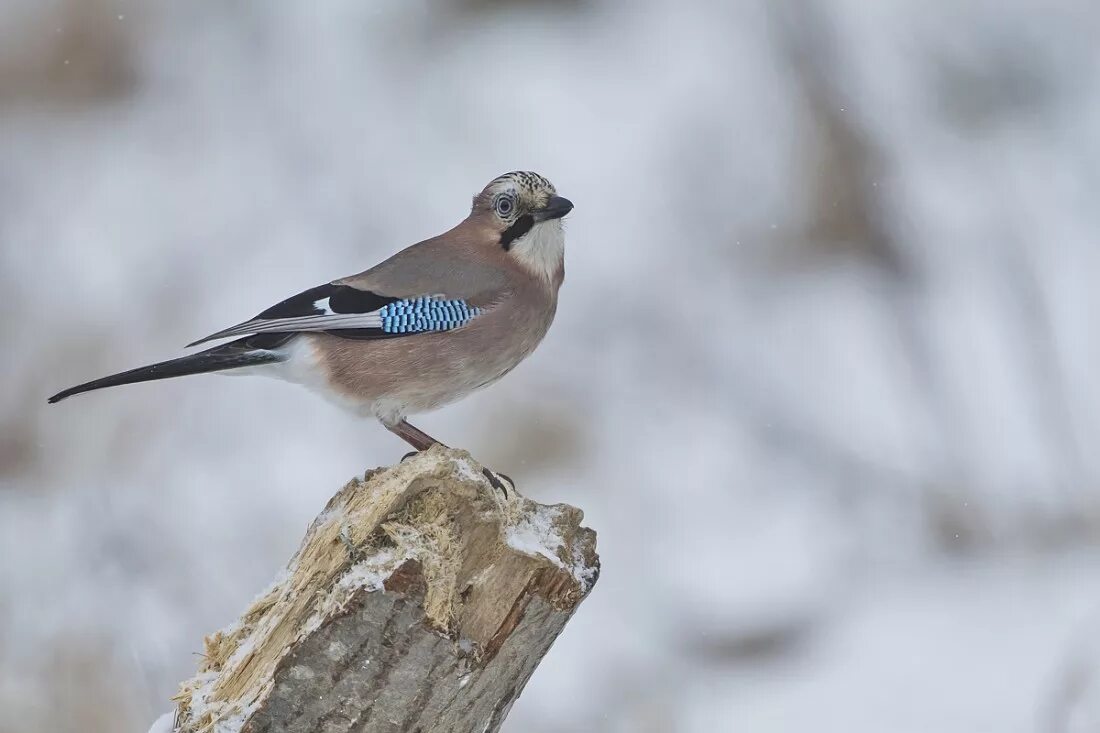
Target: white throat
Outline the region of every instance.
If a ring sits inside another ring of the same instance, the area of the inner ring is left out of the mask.
[[[560,219],[554,219],[536,224],[529,232],[514,243],[511,252],[531,273],[551,281],[560,270],[564,256],[564,234]]]

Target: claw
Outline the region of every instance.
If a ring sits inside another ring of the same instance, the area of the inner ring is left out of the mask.
[[[505,499],[509,497],[508,489],[501,480],[501,478],[505,479],[510,484],[513,491],[515,490],[515,482],[508,476],[501,473],[495,473],[487,468],[483,468],[482,473],[493,487],[501,491]]]
[[[507,483],[511,485],[511,490],[515,492],[515,483],[513,479],[509,476],[505,474],[497,472],[496,474],[499,478],[504,479]]]

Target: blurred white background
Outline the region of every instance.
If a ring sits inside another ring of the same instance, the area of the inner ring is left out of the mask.
[[[347,478],[405,453],[398,439],[285,383],[200,377],[103,391],[47,408],[45,397],[71,384],[180,353],[182,344],[253,314],[291,293],[370,266],[403,246],[453,226],[488,179],[515,168],[542,171],[577,205],[568,221],[567,274],[557,321],[539,352],[500,384],[417,424],[513,477],[529,497],[581,506],[598,534],[604,576],[535,675],[506,724],[506,731],[1079,733],[1100,731],[1100,346],[1100,5],[1090,0],[804,0],[798,3],[628,0],[345,0],[300,4],[89,0],[0,0],[0,336],[0,732],[144,731],[195,667],[203,635],[229,622],[291,556],[307,524]]]

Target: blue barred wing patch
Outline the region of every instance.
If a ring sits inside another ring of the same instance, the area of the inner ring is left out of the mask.
[[[450,330],[464,325],[481,312],[479,308],[468,305],[465,301],[458,299],[446,299],[426,296],[413,299],[398,300],[385,306],[377,311],[383,332],[401,334]]]

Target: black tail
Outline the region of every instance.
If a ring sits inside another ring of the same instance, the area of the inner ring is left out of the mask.
[[[62,391],[48,399],[49,404],[55,403],[74,395],[103,388],[188,375],[213,372],[282,361],[285,357],[269,351],[242,348],[238,342],[219,346],[199,353],[134,369],[81,384]]]

